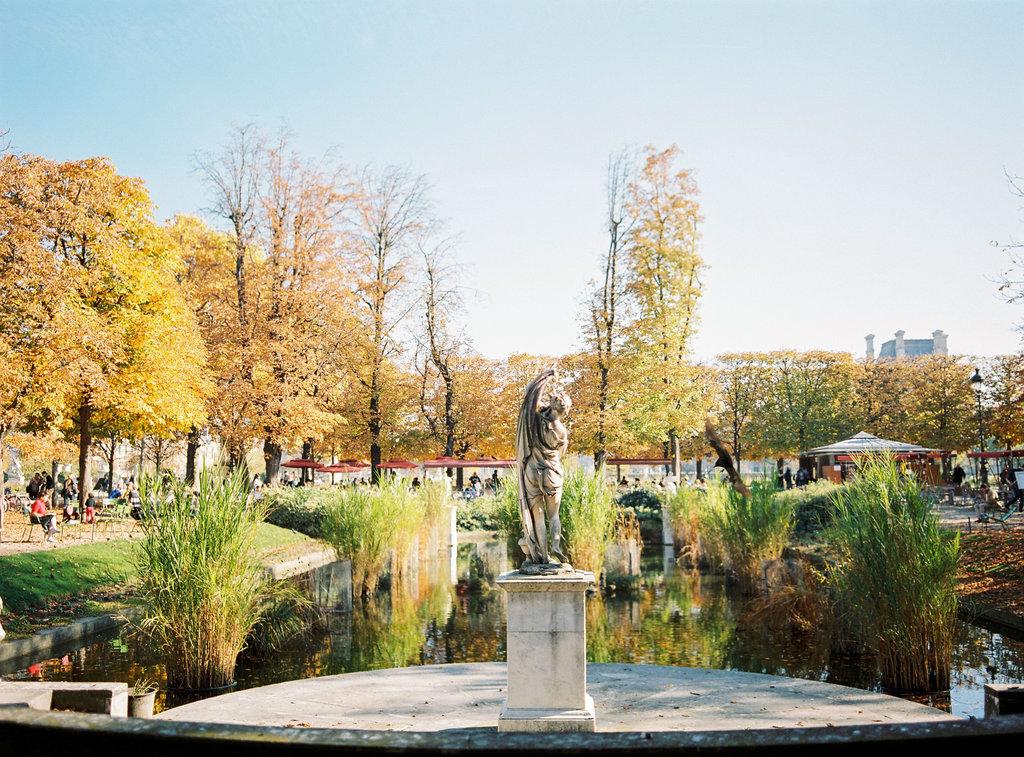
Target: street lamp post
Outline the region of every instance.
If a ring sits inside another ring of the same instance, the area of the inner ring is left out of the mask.
[[[984,438],[983,415],[981,399],[983,388],[983,379],[977,366],[975,372],[969,379],[972,388],[976,394],[978,406],[979,438],[979,451],[984,453]],[[981,485],[987,485],[988,479],[987,461],[982,456],[980,464]]]

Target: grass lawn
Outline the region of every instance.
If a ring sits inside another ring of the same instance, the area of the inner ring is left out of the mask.
[[[4,605],[3,625],[10,637],[30,634],[42,628],[60,625],[79,617],[114,612],[132,602],[132,594],[137,574],[131,558],[135,540],[114,540],[56,549],[10,555],[0,560],[0,592]],[[286,560],[321,546],[307,536],[264,523],[259,530],[257,547],[264,561],[270,563]]]

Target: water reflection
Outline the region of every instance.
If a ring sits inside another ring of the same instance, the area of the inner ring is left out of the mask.
[[[467,544],[442,559],[424,561],[372,601],[356,604],[353,612],[328,614],[322,627],[312,638],[294,642],[267,661],[242,657],[236,672],[240,689],[300,678],[421,664],[504,661],[506,656],[504,593],[488,589],[510,563],[503,543]],[[826,640],[813,631],[751,621],[746,598],[730,591],[721,577],[682,572],[658,553],[645,565],[645,587],[634,593],[587,599],[588,660],[702,667],[790,676],[880,691],[880,676],[872,657],[846,658],[831,654]],[[925,700],[961,716],[983,716],[983,683],[1024,681],[1024,643],[958,622],[950,695]],[[75,653],[11,673],[7,677],[81,681],[153,679],[162,684],[165,675],[159,658],[141,640],[113,635]],[[161,694],[158,710],[183,702]]]

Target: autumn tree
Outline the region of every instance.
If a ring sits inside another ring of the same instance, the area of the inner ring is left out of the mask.
[[[992,436],[1008,449],[1024,444],[1024,355],[1016,354],[999,356],[987,361],[983,371],[986,375],[986,418],[988,428]]]
[[[109,161],[99,158],[57,163],[37,158],[20,159],[33,166],[33,177],[12,192],[23,227],[17,243],[17,253],[43,267],[27,273],[36,280],[59,283],[39,292],[40,308],[34,312],[31,328],[47,335],[59,370],[42,409],[53,427],[73,427],[78,439],[82,505],[91,485],[90,454],[93,426],[113,417],[153,433],[187,426],[202,416],[203,369],[204,355],[194,320],[174,277],[181,263],[180,250],[152,219],[152,207],[141,181],[120,176]]]
[[[971,364],[964,356],[931,355],[914,358],[911,362],[909,376],[909,387],[907,396],[908,416],[907,441],[930,448],[948,450],[967,450],[977,442],[978,420],[976,405],[977,399],[970,386]]]
[[[763,409],[758,415],[753,431],[763,451],[781,455],[795,453],[845,438],[855,433],[851,407],[853,402],[855,366],[850,353],[822,351],[777,351],[763,354],[766,382]]]
[[[426,181],[403,168],[390,167],[377,171],[366,170],[360,183],[362,191],[354,229],[354,265],[356,273],[357,314],[361,327],[352,341],[354,355],[349,365],[352,392],[347,419],[352,434],[369,446],[372,479],[377,482],[382,458],[382,440],[388,433],[394,433],[404,418],[405,399],[410,393],[403,371],[396,363],[403,351],[399,328],[414,307],[411,284],[418,243],[434,223],[426,197]]]
[[[600,282],[590,282],[590,292],[584,317],[583,340],[588,350],[582,357],[586,364],[581,365],[580,380],[573,390],[578,398],[574,428],[580,436],[578,441],[593,451],[595,467],[598,471],[604,466],[609,447],[625,442],[623,411],[624,390],[629,384],[627,374],[632,362],[623,354],[624,336],[629,304],[626,296],[625,279],[630,236],[635,219],[628,210],[629,188],[634,175],[634,152],[627,148],[610,158],[607,173],[606,198],[606,215],[608,246],[602,257]]]
[[[702,406],[700,394],[693,390],[696,369],[689,361],[690,344],[698,324],[698,306],[701,293],[701,273],[705,267],[699,252],[697,185],[691,171],[674,167],[679,150],[675,146],[663,151],[646,148],[644,162],[636,177],[629,185],[626,212],[635,219],[630,235],[627,290],[635,308],[635,317],[629,326],[627,339],[636,363],[642,367],[644,389],[651,402],[647,417],[655,419],[667,440],[669,456],[673,459],[673,473],[679,473],[680,437],[691,435],[702,425],[707,408]]]
[[[8,437],[26,424],[30,418],[42,422],[43,427],[52,427],[63,419],[63,408],[51,406],[60,378],[68,366],[62,362],[64,356],[55,348],[69,337],[51,311],[56,281],[50,274],[51,256],[39,239],[44,229],[42,189],[52,164],[44,159],[3,154],[0,158],[0,472],[5,468],[4,456]]]
[[[336,409],[340,375],[356,325],[352,316],[351,281],[348,272],[349,241],[344,232],[346,212],[353,207],[354,190],[344,181],[342,171],[329,157],[315,162],[292,151],[284,131],[274,143],[268,143],[253,126],[237,129],[231,143],[218,155],[198,159],[213,198],[212,214],[226,224],[227,244],[215,241],[213,251],[202,260],[195,258],[204,297],[213,320],[207,334],[219,387],[212,403],[213,422],[236,464],[254,440],[262,440],[269,482],[276,482],[284,445],[308,444],[321,438],[343,419]]]
[[[914,369],[913,360],[885,360],[867,359],[857,364],[854,375],[855,403],[853,409],[854,422],[858,430],[864,430],[882,438],[900,440],[906,438],[908,431],[908,413],[907,396],[910,385],[910,376]]]
[[[473,352],[468,339],[456,325],[459,315],[463,313],[463,294],[458,282],[460,271],[452,261],[450,243],[443,242],[429,248],[421,248],[422,259],[420,308],[422,313],[421,326],[418,330],[415,364],[419,379],[419,407],[434,454],[440,448],[445,456],[463,458],[472,450],[478,455],[492,453],[497,412],[496,407],[498,389],[493,365]],[[462,468],[457,473],[457,484],[461,485]]]
[[[763,410],[764,400],[770,384],[770,373],[761,353],[728,353],[718,356],[716,375],[718,389],[720,430],[730,438],[735,467],[738,472],[745,453],[748,460],[756,450],[756,440],[750,438],[749,429]]]

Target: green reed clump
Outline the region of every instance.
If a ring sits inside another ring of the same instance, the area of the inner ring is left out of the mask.
[[[665,506],[668,510],[674,534],[674,539],[680,550],[698,554],[701,550],[700,539],[700,515],[702,507],[702,500],[706,497],[706,493],[694,487],[686,486],[679,486],[674,494],[664,494],[664,500]]]
[[[955,589],[959,545],[958,534],[943,531],[914,477],[902,475],[892,456],[877,456],[860,463],[853,481],[834,492],[835,516],[827,538],[838,554],[838,562],[829,570],[838,609],[847,616],[844,624],[865,634],[864,642],[878,655],[884,687],[902,691],[935,691],[949,688],[950,657],[957,603]]]
[[[393,576],[402,576],[416,546],[416,538],[425,520],[429,500],[423,494],[411,492],[402,481],[397,479],[383,483],[375,490],[343,489],[329,490],[322,497],[321,534],[334,549],[338,559],[350,559],[353,579],[353,592],[356,596],[369,595],[374,592],[390,558]]]
[[[132,555],[141,578],[140,593],[147,607],[140,627],[154,639],[164,655],[169,687],[181,689],[213,688],[233,683],[237,658],[251,629],[259,621],[267,584],[255,549],[257,528],[263,519],[263,506],[247,502],[247,477],[243,471],[224,478],[204,469],[194,482],[194,491],[183,484],[144,477],[139,484],[146,517],[140,522],[145,536]]]
[[[517,539],[523,535],[523,527],[518,498],[518,475],[510,475],[500,479],[500,486],[495,496],[494,503],[493,519],[499,531],[509,537],[513,537]]]
[[[373,491],[346,488],[331,491],[322,499],[323,515],[321,523],[322,536],[333,548],[339,560],[350,560],[354,596],[372,595],[387,564],[391,533],[390,513],[378,504],[378,499]]]
[[[385,513],[388,520],[390,533],[388,542],[391,548],[391,572],[393,579],[403,575],[417,547],[417,536],[425,519],[425,500],[421,495],[410,490],[402,480],[396,477],[380,484],[376,492],[378,507]]]
[[[566,470],[564,480],[560,512],[564,550],[575,568],[591,572],[596,576],[600,575],[604,565],[605,553],[614,536],[618,509],[615,503],[613,490],[605,483],[603,473],[589,474],[578,468]]]
[[[422,501],[422,507],[425,524],[429,527],[438,526],[447,527],[448,522],[445,516],[448,514],[449,501],[447,485],[440,481],[434,481],[426,480],[416,492]]]
[[[746,497],[729,486],[720,483],[709,486],[707,494],[700,502],[700,534],[710,559],[718,559],[729,565],[746,591],[752,591],[759,585],[762,561],[778,557],[791,538],[793,526],[793,509],[791,503],[775,496],[777,489],[772,481],[755,481],[750,486],[750,496]]]

